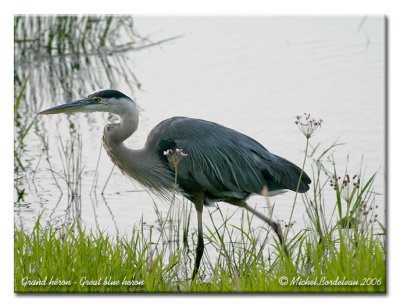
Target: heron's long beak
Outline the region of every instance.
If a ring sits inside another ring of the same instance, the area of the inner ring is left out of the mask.
[[[50,108],[42,111],[37,114],[41,115],[56,114],[61,113],[65,113],[81,111],[88,105],[92,104],[93,102],[92,100],[88,99],[84,98],[86,99],[83,99],[71,102],[61,105]]]

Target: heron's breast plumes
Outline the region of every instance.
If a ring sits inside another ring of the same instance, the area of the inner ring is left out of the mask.
[[[174,175],[168,167],[159,160],[157,156],[143,149],[137,150],[132,150],[128,148],[122,143],[116,143],[110,138],[108,133],[113,129],[113,125],[107,125],[104,130],[103,138],[102,139],[103,145],[108,155],[114,164],[118,166],[122,173],[134,179],[155,194],[163,198],[171,199],[171,192],[174,188]]]

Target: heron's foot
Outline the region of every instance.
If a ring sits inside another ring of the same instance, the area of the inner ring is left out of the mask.
[[[200,265],[202,257],[204,250],[204,241],[202,236],[199,236],[197,245],[196,249],[196,253],[195,264],[192,277],[192,281],[195,278],[198,272]]]
[[[274,231],[278,237],[280,243],[286,256],[289,257],[289,251],[285,242],[285,238],[280,224],[277,222],[270,220],[269,223]]]
[[[288,258],[289,257],[290,257],[288,248],[287,247],[285,243],[283,243],[282,247],[283,247],[284,252]]]

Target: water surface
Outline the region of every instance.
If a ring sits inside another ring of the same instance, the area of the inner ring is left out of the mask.
[[[345,144],[335,149],[335,162],[339,174],[360,172],[360,163],[367,177],[378,171],[374,185],[380,220],[384,222],[384,150],[385,116],[384,17],[153,17],[135,17],[135,26],[140,33],[154,41],[179,35],[180,38],[151,48],[128,52],[126,64],[132,69],[142,85],[140,90],[133,91],[122,79],[114,84],[102,79],[99,86],[105,88],[115,87],[134,99],[141,107],[139,130],[126,142],[131,148],[142,148],[150,129],[163,119],[178,115],[205,119],[217,122],[251,136],[272,152],[300,165],[306,140],[294,124],[295,116],[306,112],[323,121],[322,129],[311,140],[312,144],[327,147],[337,140]],[[23,204],[15,205],[15,223],[29,230],[40,213],[44,221],[64,220],[66,214],[77,214],[84,225],[98,228],[111,234],[129,235],[133,226],[143,219],[149,226],[157,223],[154,204],[164,213],[168,211],[169,204],[155,198],[140,186],[121,174],[101,148],[102,127],[109,121],[109,115],[93,113],[39,117],[36,127],[26,138],[26,156],[31,168],[22,184],[26,190]],[[68,185],[57,174],[63,174],[62,143],[65,148],[76,142],[78,133],[81,139],[80,153],[75,152],[70,163],[81,163],[82,175],[80,184],[76,186],[78,213],[70,212],[71,193],[67,193]],[[287,222],[295,193],[289,192],[271,199],[275,204],[274,217]],[[294,213],[294,230],[304,229],[305,209],[299,200]],[[52,97],[43,93],[39,108],[46,108],[64,102],[61,96]],[[335,203],[333,190],[328,190],[325,203],[326,211],[330,213]],[[252,197],[249,202],[265,212],[265,201],[260,197]],[[87,89],[87,94],[97,90],[90,79],[79,86]],[[241,213],[239,209],[230,220],[231,224],[240,224]],[[237,209],[221,202],[220,209],[230,214]],[[209,215],[216,208],[211,208],[204,211],[204,223],[210,225]],[[48,145],[50,165],[44,153],[43,134]],[[311,177],[312,167],[307,162],[305,170]],[[192,226],[194,230],[195,213],[192,209]],[[254,220],[254,228],[262,225],[259,221]],[[36,110],[32,110],[27,116],[33,116]],[[25,97],[28,105],[31,97]]]

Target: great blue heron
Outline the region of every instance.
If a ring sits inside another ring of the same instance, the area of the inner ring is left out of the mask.
[[[133,150],[126,147],[123,142],[137,130],[139,121],[138,107],[132,99],[117,90],[101,90],[90,95],[86,98],[47,109],[39,113],[43,115],[72,112],[110,112],[120,116],[120,122],[106,125],[104,129],[103,144],[112,161],[126,174],[132,177],[155,193],[164,196],[170,195],[175,185],[175,171],[177,172],[176,181],[179,191],[194,204],[197,212],[198,236],[193,278],[197,275],[204,249],[202,222],[203,205],[209,205],[218,201],[223,201],[246,209],[269,224],[278,236],[280,243],[284,245],[284,238],[279,224],[246,204],[246,199],[253,194],[265,195],[267,190],[270,196],[288,189],[302,193],[308,191],[311,179],[297,166],[285,159],[273,154],[252,138],[216,123],[198,119],[183,117],[175,117],[164,120],[151,130],[143,149]],[[182,150],[187,155],[174,165],[167,153]]]

